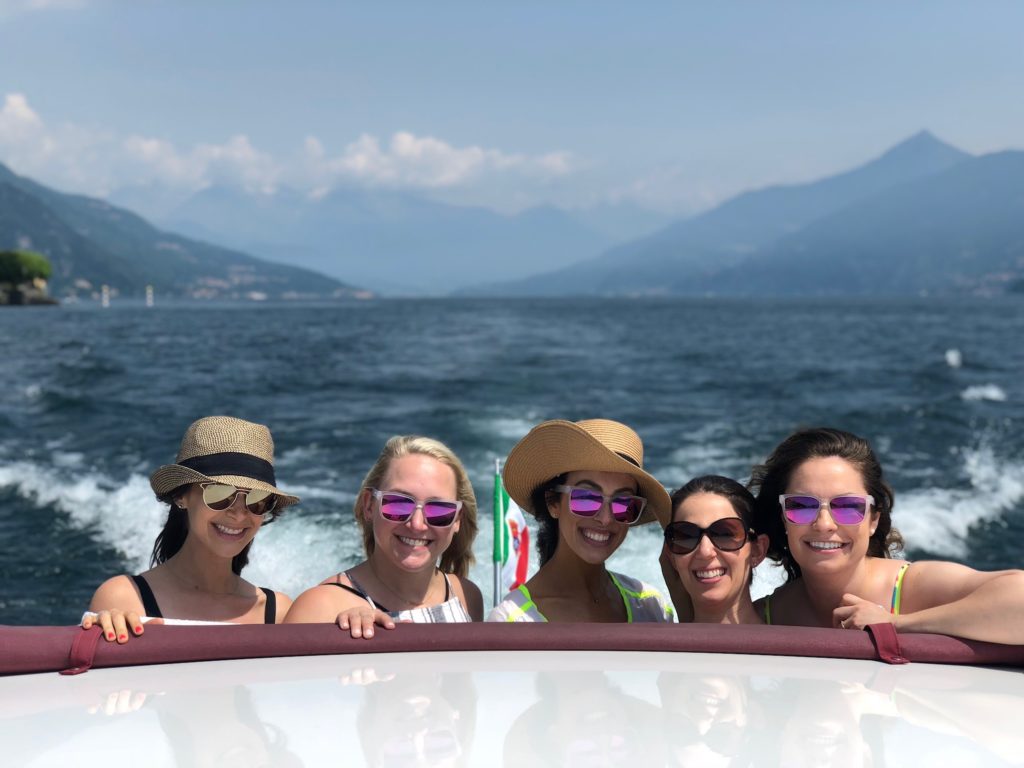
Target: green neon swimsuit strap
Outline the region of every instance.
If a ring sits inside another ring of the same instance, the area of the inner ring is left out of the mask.
[[[904,563],[901,567],[895,580],[892,595],[890,613],[895,616],[900,615],[902,596],[902,586],[905,575],[910,566],[910,563]]]
[[[627,612],[627,623],[633,623],[633,613],[629,598],[631,596],[640,596],[624,588],[619,581],[614,573],[609,571],[608,573],[615,586],[619,592]]]
[[[521,616],[528,613],[532,607],[535,611],[542,621],[547,621],[546,617],[541,613],[532,598],[529,591],[523,583],[517,589],[526,600],[521,606],[516,606],[514,611],[510,611],[509,616],[505,619],[506,623],[513,623]]]

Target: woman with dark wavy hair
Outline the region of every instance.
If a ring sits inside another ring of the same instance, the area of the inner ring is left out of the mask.
[[[780,563],[786,571],[788,582],[757,603],[767,623],[861,629],[871,623],[892,622],[900,632],[932,632],[1001,643],[1024,644],[1024,570],[983,572],[955,563],[934,561],[912,563],[892,558],[902,547],[902,539],[892,525],[893,491],[885,480],[880,463],[867,440],[839,429],[818,428],[799,430],[785,439],[753,473],[750,485],[757,493],[755,528],[769,535],[768,557]]]
[[[631,526],[658,520],[664,526],[670,516],[671,502],[662,485],[643,468],[643,444],[638,434],[623,423],[604,419],[578,421],[548,420],[535,427],[510,452],[502,474],[509,496],[526,512],[535,516],[539,525],[537,539],[540,567],[534,576],[507,595],[489,614],[488,621],[519,622],[672,622],[674,613],[658,590],[640,580],[606,569],[606,562],[623,542]]]

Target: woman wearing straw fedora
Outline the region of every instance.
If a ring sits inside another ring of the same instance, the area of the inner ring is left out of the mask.
[[[95,593],[83,623],[85,629],[98,622],[106,639],[126,643],[130,632],[139,635],[144,631],[141,617],[235,623],[275,623],[282,620],[291,603],[287,595],[253,585],[241,578],[254,538],[262,526],[275,520],[284,508],[299,501],[277,488],[273,465],[273,440],[267,427],[232,417],[212,416],[193,422],[185,433],[175,464],[163,466],[154,472],[149,482],[159,500],[169,505],[167,520],[154,545],[150,570],[140,575],[119,575],[104,582]]]
[[[518,622],[672,622],[673,610],[660,593],[647,583],[607,570],[604,563],[622,543],[631,525],[670,518],[670,498],[660,483],[643,469],[643,443],[631,428],[611,420],[595,419],[577,422],[556,420],[540,423],[513,448],[504,466],[503,479],[508,493],[522,509],[534,515],[539,522],[538,545],[541,566],[535,576],[509,595],[487,616],[489,621]]]
[[[438,440],[420,436],[395,436],[388,440],[380,456],[363,481],[353,512],[362,531],[367,560],[345,571],[340,572],[298,596],[286,619],[287,623],[335,622],[354,637],[372,638],[375,623],[393,630],[396,621],[424,623],[480,621],[483,617],[483,602],[479,588],[466,577],[474,560],[472,544],[477,532],[476,499],[468,476],[459,458]]]

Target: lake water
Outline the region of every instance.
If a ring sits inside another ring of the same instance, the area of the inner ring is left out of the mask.
[[[259,535],[246,578],[294,594],[362,558],[351,507],[360,481],[389,435],[415,432],[441,438],[460,455],[472,475],[482,513],[474,576],[489,602],[493,466],[532,425],[547,418],[611,417],[633,425],[645,440],[647,467],[670,489],[696,474],[715,472],[746,480],[751,466],[795,427],[828,424],[872,438],[898,496],[894,516],[913,558],[947,557],[987,569],[1024,565],[1024,302],[1018,300],[521,300],[499,301],[391,299],[340,305],[204,305],[31,308],[0,310],[0,623],[69,623],[77,620],[96,586],[111,574],[144,570],[163,515],[147,484],[150,471],[173,460],[186,425],[202,415],[228,414],[267,424],[275,434],[279,486],[302,497],[302,503]],[[634,529],[612,561],[613,568],[659,584],[657,526]]]

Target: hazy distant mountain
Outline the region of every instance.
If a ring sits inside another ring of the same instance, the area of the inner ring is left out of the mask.
[[[135,214],[95,198],[61,193],[17,175],[0,163],[0,248],[30,248],[49,256],[55,265],[50,289],[56,296],[80,291],[89,293],[105,283],[118,293],[141,296],[146,285],[153,285],[158,294],[212,298],[235,298],[264,295],[268,297],[323,297],[351,295],[355,290],[338,281],[304,269],[270,263],[242,253],[159,230]]]
[[[586,214],[541,205],[511,216],[480,207],[459,206],[433,201],[409,192],[339,188],[316,200],[286,188],[269,196],[221,187],[210,187],[194,195],[162,220],[171,229],[222,242],[247,251],[335,275],[375,289],[397,293],[440,294],[485,281],[513,279],[594,256],[618,240],[614,231],[643,231],[644,214],[624,209],[618,220],[609,219],[604,229],[586,223]],[[661,218],[654,214],[646,217],[654,223]]]
[[[1002,292],[1024,277],[1024,152],[1006,151],[969,159],[941,173],[890,188],[810,224],[802,230],[773,243],[739,265],[709,278],[703,288],[722,293],[793,295],[896,295],[975,292],[986,293]],[[683,281],[671,285],[673,293],[691,289]]]
[[[747,263],[768,264],[778,244],[820,222],[824,227],[831,216],[911,182],[930,179],[969,160],[971,156],[936,139],[932,134],[923,131],[898,145],[875,160],[854,170],[808,184],[770,187],[740,195],[699,216],[675,223],[649,237],[614,247],[599,256],[557,271],[546,272],[518,282],[489,286],[480,293],[499,292],[508,295],[548,295],[565,293],[630,294],[694,294],[708,292],[758,292],[762,284],[745,284],[741,278]],[[837,251],[816,252],[813,256],[825,262],[837,256]],[[903,224],[911,227],[916,217],[912,214]]]

